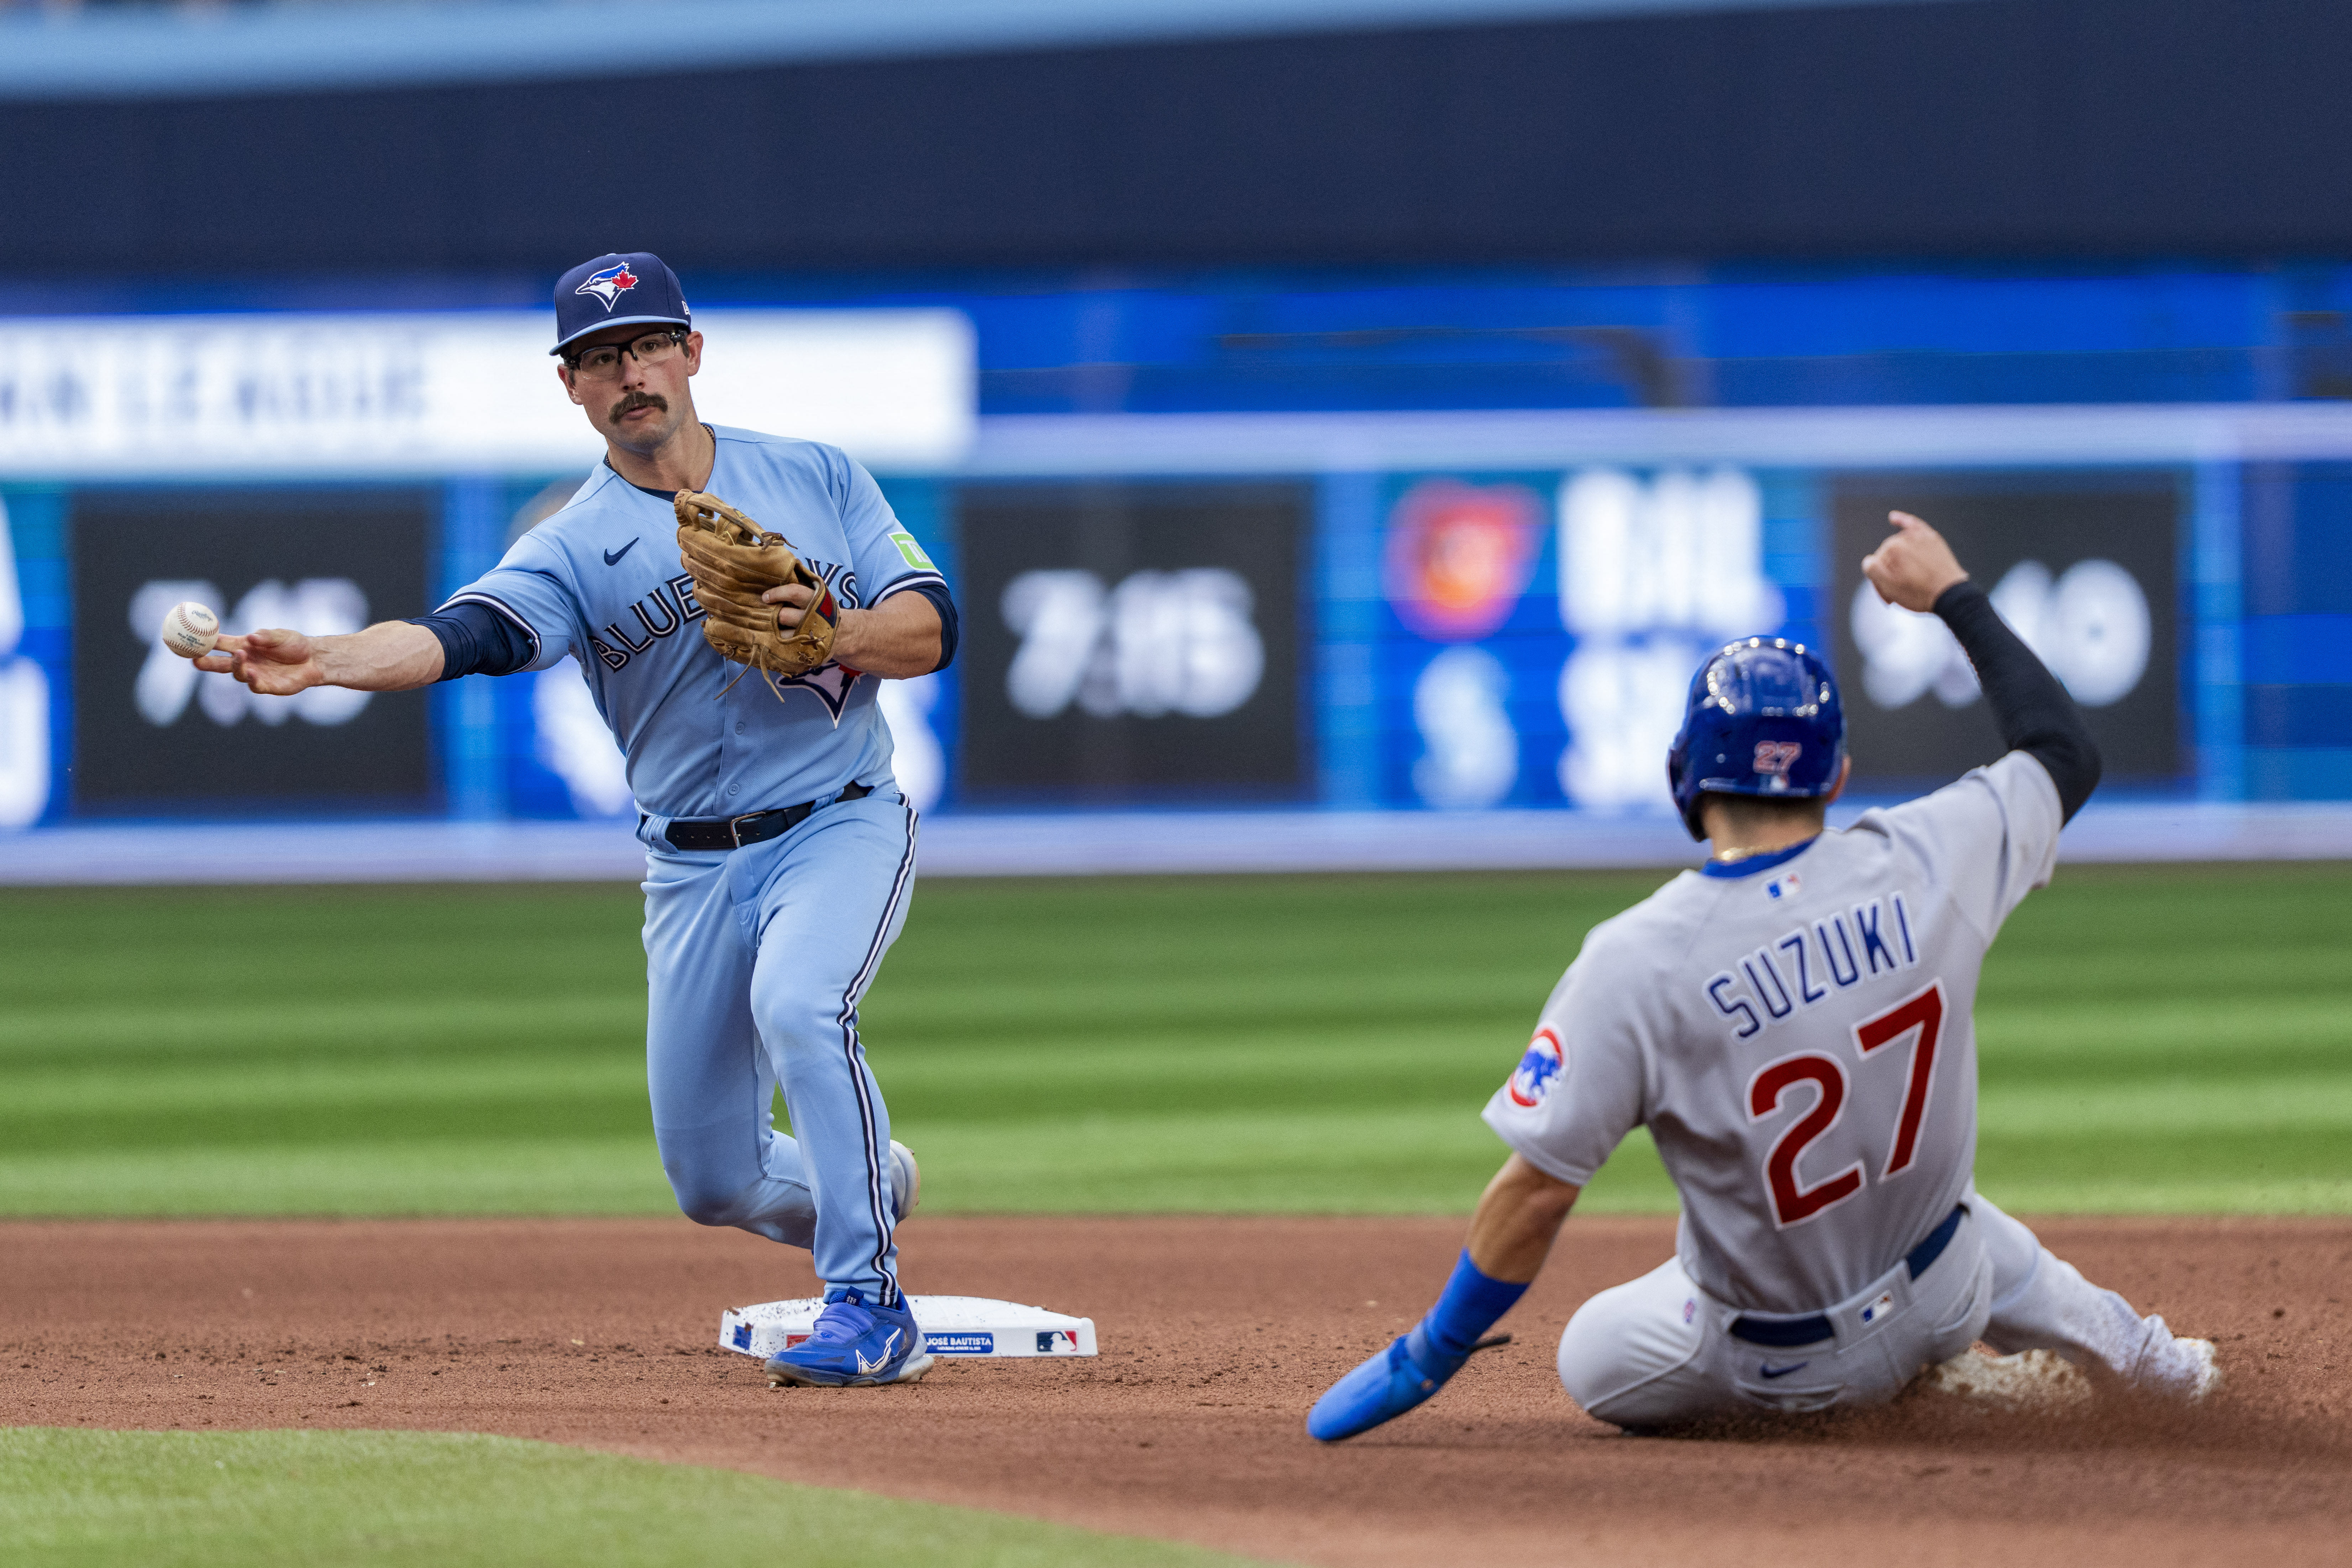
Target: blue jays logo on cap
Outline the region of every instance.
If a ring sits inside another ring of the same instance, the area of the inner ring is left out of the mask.
[[[625,262],[593,273],[574,290],[577,294],[596,296],[601,299],[608,311],[613,308],[620,294],[635,289],[640,281]]]
[[[659,258],[650,253],[606,253],[569,269],[555,285],[556,343],[552,353],[561,353],[575,341],[611,327],[635,324],[691,326],[690,314],[677,278]]]
[[[1565,1051],[1555,1031],[1548,1026],[1538,1029],[1506,1088],[1510,1102],[1522,1108],[1534,1109],[1544,1100],[1565,1068]]]

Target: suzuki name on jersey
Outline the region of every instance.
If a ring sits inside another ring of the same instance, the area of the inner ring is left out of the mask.
[[[1733,1037],[1743,1040],[1837,993],[1884,975],[1898,973],[1917,964],[1918,953],[1907,908],[1901,893],[1892,893],[1800,926],[1775,942],[1740,957],[1736,966],[1711,976],[1702,988],[1717,1013],[1738,1025]]]

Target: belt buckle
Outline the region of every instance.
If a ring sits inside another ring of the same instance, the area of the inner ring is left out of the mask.
[[[765,812],[755,812],[729,818],[727,822],[730,838],[730,849],[740,849],[742,846],[740,836],[740,823],[756,816],[764,816]]]

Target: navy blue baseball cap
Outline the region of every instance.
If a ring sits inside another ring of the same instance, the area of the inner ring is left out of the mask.
[[[556,284],[553,296],[557,322],[557,342],[551,353],[560,353],[573,341],[616,324],[658,324],[690,325],[690,314],[677,278],[659,258],[648,252],[604,255],[568,270]]]

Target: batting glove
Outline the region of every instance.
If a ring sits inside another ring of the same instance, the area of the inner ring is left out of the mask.
[[[1446,1354],[1431,1344],[1424,1322],[1354,1369],[1325,1393],[1311,1410],[1306,1426],[1310,1436],[1323,1442],[1341,1441],[1383,1424],[1425,1402],[1466,1363],[1471,1353],[1510,1342],[1507,1333],[1482,1340],[1459,1354]]]

